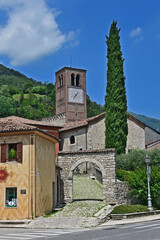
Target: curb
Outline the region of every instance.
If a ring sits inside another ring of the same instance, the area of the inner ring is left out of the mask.
[[[160,220],[160,215],[152,215],[148,216],[144,216],[125,219],[119,220],[110,220],[107,222],[100,225],[99,227],[107,227],[119,225],[131,224],[145,222],[151,221],[155,221]]]
[[[0,228],[27,228],[29,224],[32,220],[29,220],[25,219],[27,220],[0,220]]]

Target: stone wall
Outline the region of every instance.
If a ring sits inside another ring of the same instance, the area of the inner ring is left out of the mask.
[[[60,132],[60,140],[61,138],[60,145],[60,151],[73,151],[86,150],[87,148],[86,130],[86,129],[87,128],[83,127],[85,128],[75,129],[71,131],[64,132]],[[74,144],[70,144],[70,137],[73,135],[75,138],[75,142]]]
[[[73,171],[74,171],[76,167],[85,162],[90,162],[98,166],[102,174],[103,190],[103,200],[108,203],[113,204],[115,204],[123,202],[123,198],[121,195],[121,199],[119,202],[120,192],[122,196],[123,194],[122,188],[118,191],[117,185],[116,172],[115,153],[114,149],[105,149],[103,150],[99,150],[72,152],[60,152],[59,155],[58,162],[60,167],[62,168],[61,173],[61,203],[65,203],[72,202],[73,198]],[[125,198],[126,198],[124,195],[124,202],[126,201]]]
[[[129,188],[127,184],[125,182],[117,181],[115,189],[116,198],[119,200],[119,204],[131,204],[132,202],[132,200],[129,194]]]
[[[105,119],[101,119],[101,120],[93,124],[89,125],[87,132],[87,149],[105,149]]]
[[[104,149],[105,147],[105,126],[104,119],[101,120],[95,123],[89,125],[82,128],[78,128],[70,130],[71,131],[60,132],[60,140],[61,138],[60,147],[60,151],[76,151],[83,150],[100,149]],[[75,138],[75,142],[74,144],[70,144],[70,137],[73,135]]]
[[[127,141],[126,152],[127,154],[129,150],[134,149],[145,149],[145,129],[140,126],[134,122],[129,119],[127,120],[128,128],[128,132]]]

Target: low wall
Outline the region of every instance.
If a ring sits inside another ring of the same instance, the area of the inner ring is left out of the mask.
[[[154,215],[160,214],[160,210],[155,210],[157,211],[147,212],[139,212],[135,213],[121,214],[112,214],[110,215],[113,220],[117,220],[128,219],[139,217]]]

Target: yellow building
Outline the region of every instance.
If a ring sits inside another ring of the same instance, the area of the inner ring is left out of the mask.
[[[40,130],[35,127],[20,123],[13,120],[6,120],[0,119],[0,219],[6,220],[19,219],[25,219],[37,217],[52,211],[56,204],[56,174],[55,144],[59,141],[54,137]]]

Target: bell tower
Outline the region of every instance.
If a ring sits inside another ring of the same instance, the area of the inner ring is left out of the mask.
[[[66,122],[71,122],[83,120],[86,118],[86,71],[87,70],[68,67],[64,67],[55,73],[56,77],[56,114],[66,113]]]

